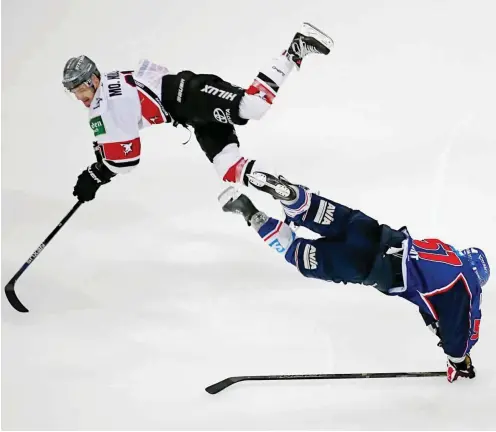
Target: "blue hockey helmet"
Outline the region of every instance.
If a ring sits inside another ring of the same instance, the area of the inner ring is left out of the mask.
[[[490,268],[486,256],[482,250],[474,247],[460,251],[467,256],[471,264],[473,270],[477,276],[480,282],[482,288],[486,284],[490,276]]]

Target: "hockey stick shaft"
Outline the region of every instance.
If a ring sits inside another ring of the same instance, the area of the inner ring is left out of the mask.
[[[438,372],[413,372],[359,373],[337,374],[313,374],[291,375],[272,375],[250,376],[245,376],[229,377],[210,386],[205,389],[209,394],[215,394],[238,382],[245,381],[262,381],[285,380],[322,380],[349,379],[382,378],[422,377],[429,377],[446,376],[446,371]]]
[[[29,311],[21,302],[18,298],[15,292],[15,284],[19,278],[30,265],[40,254],[58,232],[73,215],[81,205],[84,202],[78,201],[56,227],[38,247],[29,258],[17,272],[5,287],[5,292],[10,304],[19,312],[27,312]]]

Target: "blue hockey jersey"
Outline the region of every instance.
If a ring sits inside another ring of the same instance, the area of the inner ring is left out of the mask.
[[[478,340],[481,317],[481,284],[473,269],[468,256],[451,246],[437,239],[414,240],[409,235],[404,242],[403,257],[403,276],[404,286],[390,289],[389,294],[398,295],[417,305],[421,311],[432,316],[439,324],[444,351],[450,357],[459,358],[468,353]]]
[[[473,259],[482,255],[482,251],[474,249],[459,251],[450,245],[436,239],[414,240],[405,228],[396,230],[384,225],[360,211],[355,210],[316,194],[309,194],[301,188],[300,199],[293,206],[308,209],[286,218],[286,225],[291,222],[304,227],[320,235],[319,239],[308,239],[289,235],[281,236],[283,222],[271,218],[260,228],[259,234],[269,245],[280,253],[306,277],[339,283],[357,283],[372,286],[384,294],[400,296],[418,306],[425,322],[437,320],[445,353],[455,359],[463,357],[478,340],[481,315],[480,307],[481,287],[489,278],[490,270],[486,259]]]

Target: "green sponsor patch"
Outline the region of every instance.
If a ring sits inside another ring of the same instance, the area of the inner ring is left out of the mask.
[[[90,125],[93,131],[95,136],[101,135],[106,133],[105,127],[101,117],[102,116],[98,116],[93,118],[90,120]]]

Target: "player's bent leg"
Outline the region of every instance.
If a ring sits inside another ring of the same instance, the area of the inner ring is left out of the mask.
[[[401,289],[403,283],[402,274],[401,257],[385,254],[381,248],[380,243],[370,242],[364,237],[361,242],[350,242],[348,238],[342,239],[331,239],[323,237],[315,240],[297,238],[291,245],[286,254],[286,259],[297,267],[300,272],[306,277],[332,281],[336,283],[352,283],[372,286],[376,289],[386,294],[390,294],[392,289]]]
[[[238,183],[248,186],[249,184],[247,175],[251,174],[253,170],[271,171],[271,168],[258,161],[243,157],[239,148],[239,141],[234,126],[228,124],[210,123],[200,123],[195,126],[195,135],[200,146],[206,155],[210,162],[212,162],[219,177],[225,182]]]
[[[304,23],[302,29],[294,36],[289,48],[260,71],[251,86],[247,90],[232,84],[213,74],[196,74],[191,71],[183,71],[177,74],[168,74],[163,77],[161,101],[165,109],[177,123],[186,124],[202,122],[216,122],[224,124],[243,125],[250,120],[258,120],[268,111],[279,89],[289,74],[295,67],[299,68],[304,57],[310,54],[328,54],[333,45],[332,39],[310,24]]]
[[[240,107],[239,112],[241,117],[250,120],[258,120],[262,118],[272,105],[280,88],[295,66],[295,63],[289,59],[287,55],[283,54],[273,59],[266,67],[262,68],[253,82],[247,90],[240,103]]]
[[[246,195],[240,193],[233,187],[229,187],[218,197],[224,211],[242,215],[247,223],[255,229],[264,242],[281,255],[285,257],[286,261],[296,267],[304,276],[314,278],[339,282],[346,282],[361,283],[369,273],[375,250],[356,250],[347,245],[345,241],[331,241],[325,238],[314,240],[297,238],[295,233],[287,223],[270,217],[257,209]]]
[[[329,281],[351,283],[362,283],[371,285],[380,290],[387,293],[395,281],[395,272],[401,273],[401,259],[396,260],[398,265],[394,267],[394,262],[379,250],[379,243],[363,241],[359,242],[349,242],[347,238],[334,240],[324,237],[316,240],[297,238],[295,233],[287,223],[270,217],[256,208],[248,197],[231,186],[218,197],[224,211],[242,215],[248,225],[253,227],[264,241],[279,254],[285,257],[286,261],[296,267],[303,276]]]
[[[314,272],[318,267],[315,255],[316,246],[312,244],[314,241],[305,239],[297,238],[295,233],[287,223],[270,217],[257,209],[246,195],[240,193],[233,187],[229,187],[219,195],[219,201],[222,207],[223,211],[242,215],[249,226],[252,226],[265,243],[279,254],[285,257],[286,261],[298,268],[303,275],[310,277],[325,279],[321,271],[324,266],[320,266],[320,271]]]
[[[250,185],[246,175],[251,173],[253,169],[267,168],[263,164],[256,160],[244,158],[241,154],[238,144],[229,144],[222,149],[212,160],[215,169],[218,175],[222,180],[227,182],[244,184],[246,186]]]
[[[250,87],[246,91],[246,95],[241,99],[239,113],[240,117],[250,120],[257,120],[261,119],[271,106],[280,88],[293,70],[300,68],[304,57],[311,53],[327,55],[334,44],[331,38],[320,30],[308,23],[304,23],[300,31],[295,34],[288,49],[284,51],[281,55],[274,58],[265,67],[260,70]]]
[[[163,77],[162,82],[162,94],[161,99],[165,110],[169,112],[173,119],[182,124],[217,123],[228,125],[245,125],[249,120],[239,117],[240,102],[245,94],[245,90],[228,82],[213,74],[196,74],[190,71],[183,71],[177,74],[170,74]]]
[[[374,286],[378,290],[388,295],[392,289],[401,289],[403,285],[402,266],[403,243],[405,239],[405,234],[386,225],[380,225],[377,221],[359,210],[355,210],[316,194],[311,194],[309,210],[288,218],[296,224],[303,226],[323,236],[311,247],[325,250],[324,256],[330,259],[331,264],[324,269],[324,273],[332,276],[332,280],[336,282],[342,281]],[[304,264],[297,267],[306,269],[308,257],[299,259]],[[305,276],[321,278],[318,271]],[[309,193],[300,187],[298,196],[302,196]]]
[[[257,212],[250,220],[251,225],[257,232],[266,244],[280,254],[284,255],[288,261],[294,265],[286,256],[296,238],[296,235],[289,225],[282,221],[272,218],[261,212]]]
[[[164,76],[162,83],[162,103],[164,107],[175,120],[182,124],[205,122],[238,125],[244,125],[250,120],[260,120],[271,106],[279,88],[279,86],[261,72],[258,77],[263,76],[267,82],[266,87],[262,86],[261,78],[257,78],[257,88],[253,84],[246,90],[230,83],[215,75],[209,74],[196,74],[190,71],[183,71],[177,74],[171,74]],[[282,72],[281,67],[288,72],[293,68],[294,64],[283,55],[278,63],[285,62],[286,66],[279,65],[276,69]],[[284,78],[280,78],[277,83],[282,84]]]
[[[209,159],[213,164],[218,176],[225,182],[244,184],[246,186],[250,185],[247,175],[251,174],[253,170],[273,171],[272,168],[259,161],[243,157],[240,151],[239,142],[234,129],[232,125],[218,125],[209,123],[195,128],[195,133],[198,141]]]
[[[296,238],[291,244],[285,254],[286,261],[296,267],[301,274],[306,277],[330,281],[341,282],[349,282],[349,280],[344,279],[339,275],[333,273],[332,268],[344,272],[350,267],[348,263],[344,262],[342,266],[336,267],[341,262],[335,262],[336,266],[329,267],[325,263],[325,258],[329,253],[329,247],[321,241],[302,238]],[[339,256],[343,255],[340,249],[340,243],[330,244],[332,250],[339,251]]]
[[[331,280],[337,283],[341,282],[352,283],[362,283],[369,275],[376,249],[362,249],[349,245],[344,241],[332,241],[326,238],[314,240],[296,237],[295,233],[287,223],[270,217],[257,209],[246,195],[240,193],[233,187],[229,187],[218,197],[224,211],[242,215],[248,225],[252,226],[265,243],[279,254],[285,258],[287,262],[296,267],[303,276],[324,280]]]
[[[244,125],[250,120],[260,120],[271,106],[279,87],[274,83],[271,88],[268,84],[265,92],[261,91],[262,85],[260,80],[257,89],[253,85],[247,90],[232,84],[215,75],[207,74],[196,74],[190,71],[183,71],[175,75],[171,74],[164,76],[162,83],[162,103],[164,107],[175,120],[183,124],[203,122],[207,122],[236,125]],[[290,61],[286,59],[287,64],[291,65]],[[264,75],[267,80],[270,79]]]
[[[350,223],[358,212],[348,207],[314,193],[304,186],[291,183],[282,176],[276,177],[269,173],[252,170],[252,172],[246,174],[250,183],[256,188],[271,195],[280,201],[287,216],[289,221],[299,226],[302,226],[323,236],[333,239],[345,238]]]

